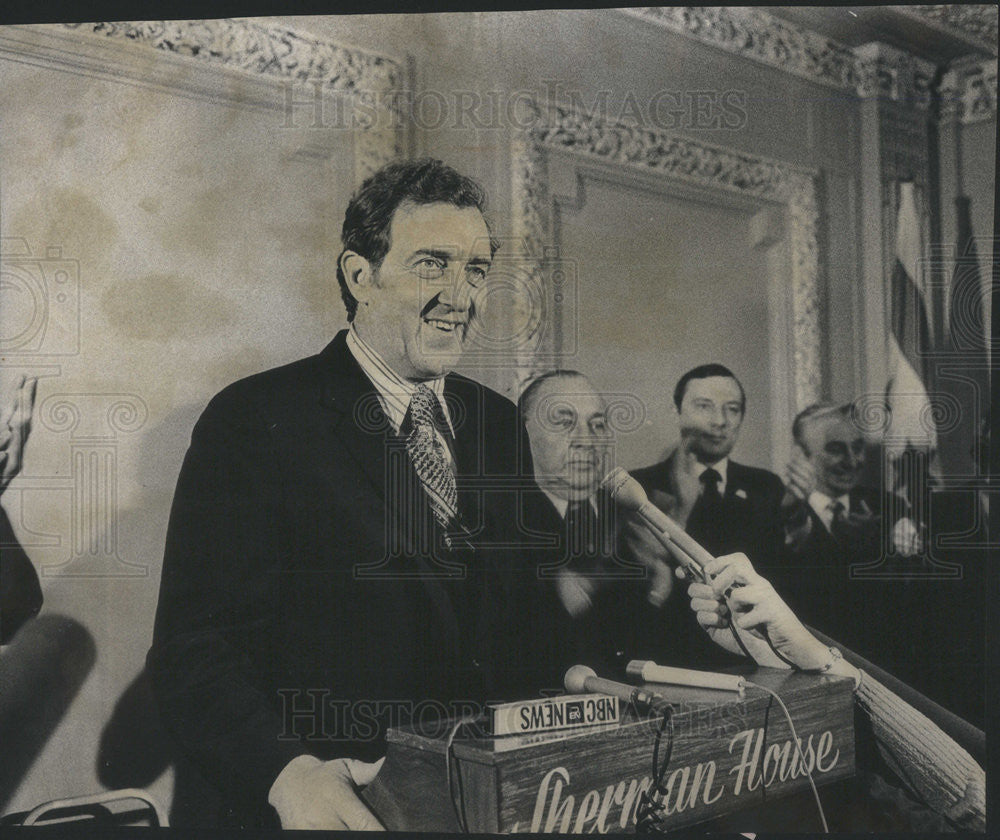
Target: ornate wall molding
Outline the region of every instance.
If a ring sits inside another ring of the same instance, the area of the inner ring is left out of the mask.
[[[215,20],[106,22],[61,25],[63,29],[89,37],[102,37],[114,42],[159,50],[187,60],[202,62],[280,83],[311,86],[323,91],[354,97],[365,105],[369,116],[354,129],[356,177],[360,179],[403,152],[399,120],[391,113],[392,93],[402,88],[405,74],[401,63],[385,55],[321,39],[265,20],[243,19],[213,19]]]
[[[819,214],[816,193],[817,172],[666,132],[608,121],[563,105],[535,106],[536,122],[516,139],[512,158],[514,230],[527,242],[534,259],[541,261],[544,249],[538,246],[554,242],[549,208],[551,203],[544,168],[546,150],[557,150],[630,168],[683,183],[782,204],[786,211],[791,270],[793,382],[796,406],[800,409],[821,397],[818,228]]]
[[[928,89],[934,74],[934,64],[882,44],[871,44],[853,49],[832,39],[778,18],[760,8],[736,7],[647,7],[620,9],[622,13],[648,22],[670,31],[813,82],[864,97],[878,96],[923,107],[928,104]]]
[[[402,77],[402,69],[399,63],[385,56],[319,39],[270,22],[242,19],[213,19],[184,21],[136,21],[62,24],[67,29],[90,32],[110,38],[136,42],[179,55],[187,56],[243,70],[301,82],[319,81],[334,90],[349,91],[387,91],[397,88]]]
[[[958,63],[952,66],[945,75],[940,88],[942,118],[955,119],[965,124],[997,119],[997,79],[998,61],[994,59],[981,62]]]
[[[933,63],[917,58],[904,51],[879,42],[873,42],[854,48],[858,81],[854,91],[863,98],[875,97],[925,109],[930,105],[930,89],[936,69]]]
[[[996,55],[998,47],[998,8],[996,4],[961,4],[898,5],[890,7],[895,13],[918,19],[926,23],[931,23],[974,42]]]
[[[854,90],[859,82],[856,58],[850,48],[833,40],[779,19],[760,8],[738,7],[645,7],[621,9],[623,13],[642,19],[671,31],[717,47],[733,54],[771,66],[814,82],[845,90]]]

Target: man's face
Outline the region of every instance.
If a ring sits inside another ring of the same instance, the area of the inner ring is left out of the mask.
[[[743,418],[740,387],[734,379],[724,376],[713,376],[700,379],[693,379],[688,382],[679,408],[679,424],[682,443],[703,463],[714,463],[729,455],[736,442]]]
[[[389,366],[402,377],[414,380],[436,378],[448,372],[461,357],[471,310],[471,292],[484,282],[492,260],[488,228],[478,209],[457,207],[446,203],[420,205],[404,202],[395,210],[390,227],[390,249],[374,274],[366,305],[360,308],[356,321],[359,332],[383,357]]]
[[[536,478],[538,484],[561,498],[573,501],[585,500],[593,494],[609,468],[608,459],[610,452],[611,436],[607,421],[605,402],[585,377],[554,377],[541,383],[524,421],[529,437]]]
[[[847,417],[835,416],[819,417],[806,424],[802,434],[807,456],[815,471],[817,489],[833,498],[840,496],[854,488],[860,480],[865,464],[864,438]]]

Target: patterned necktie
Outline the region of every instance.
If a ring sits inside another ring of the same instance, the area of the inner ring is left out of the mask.
[[[416,472],[428,496],[433,514],[443,529],[447,530],[457,517],[457,494],[455,477],[440,438],[436,430],[435,415],[440,412],[440,404],[436,395],[425,384],[419,384],[412,398],[409,411],[412,427],[406,439],[406,449]],[[450,547],[450,539],[446,536],[446,541]]]

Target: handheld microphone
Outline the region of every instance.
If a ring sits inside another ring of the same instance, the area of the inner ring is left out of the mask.
[[[643,521],[651,533],[665,546],[692,577],[702,583],[709,584],[709,579],[704,567],[716,558],[685,532],[677,523],[651,503],[639,482],[622,468],[616,467],[602,480],[602,486],[616,502],[626,509],[635,512]],[[730,618],[728,626],[744,654],[762,664],[759,657],[753,657]],[[765,630],[761,629],[760,633],[777,660],[787,666],[795,666],[775,648]],[[723,595],[728,599],[732,589],[744,584],[735,582]]]
[[[626,673],[629,678],[637,682],[662,683],[694,687],[706,688],[739,692],[742,696],[746,683],[745,677],[741,676],[693,670],[664,666],[648,660],[631,660],[626,667]]]
[[[616,503],[638,515],[652,534],[670,551],[678,562],[697,580],[703,583],[709,582],[703,567],[715,558],[691,537],[673,520],[650,502],[646,493],[637,480],[621,467],[616,467],[602,480],[602,486]]]
[[[564,687],[570,694],[596,693],[614,696],[642,711],[651,711],[659,713],[666,713],[672,709],[671,704],[664,698],[657,694],[645,691],[637,687],[598,677],[593,669],[579,664],[571,667],[564,676]]]

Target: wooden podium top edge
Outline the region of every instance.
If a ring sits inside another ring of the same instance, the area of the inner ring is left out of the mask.
[[[501,759],[505,753],[542,747],[582,737],[604,736],[608,733],[631,730],[640,726],[657,726],[661,716],[655,714],[639,716],[631,709],[623,709],[621,722],[569,729],[530,733],[522,735],[488,736],[481,725],[477,733],[470,735],[459,731],[453,742],[455,756],[488,764]],[[759,688],[748,686],[742,695],[729,691],[660,684],[645,684],[644,689],[658,694],[675,706],[673,716],[674,726],[681,725],[692,717],[710,715],[714,712],[724,715],[725,709],[743,705],[747,713],[751,713],[768,702],[771,696]],[[760,668],[746,675],[750,681],[774,690],[787,703],[802,695],[826,689],[825,693],[853,693],[854,683],[851,677],[817,675],[782,669]],[[412,725],[387,729],[387,742],[444,755],[448,737],[455,720],[434,721],[432,727]],[[781,715],[780,710],[775,709],[774,714]]]

